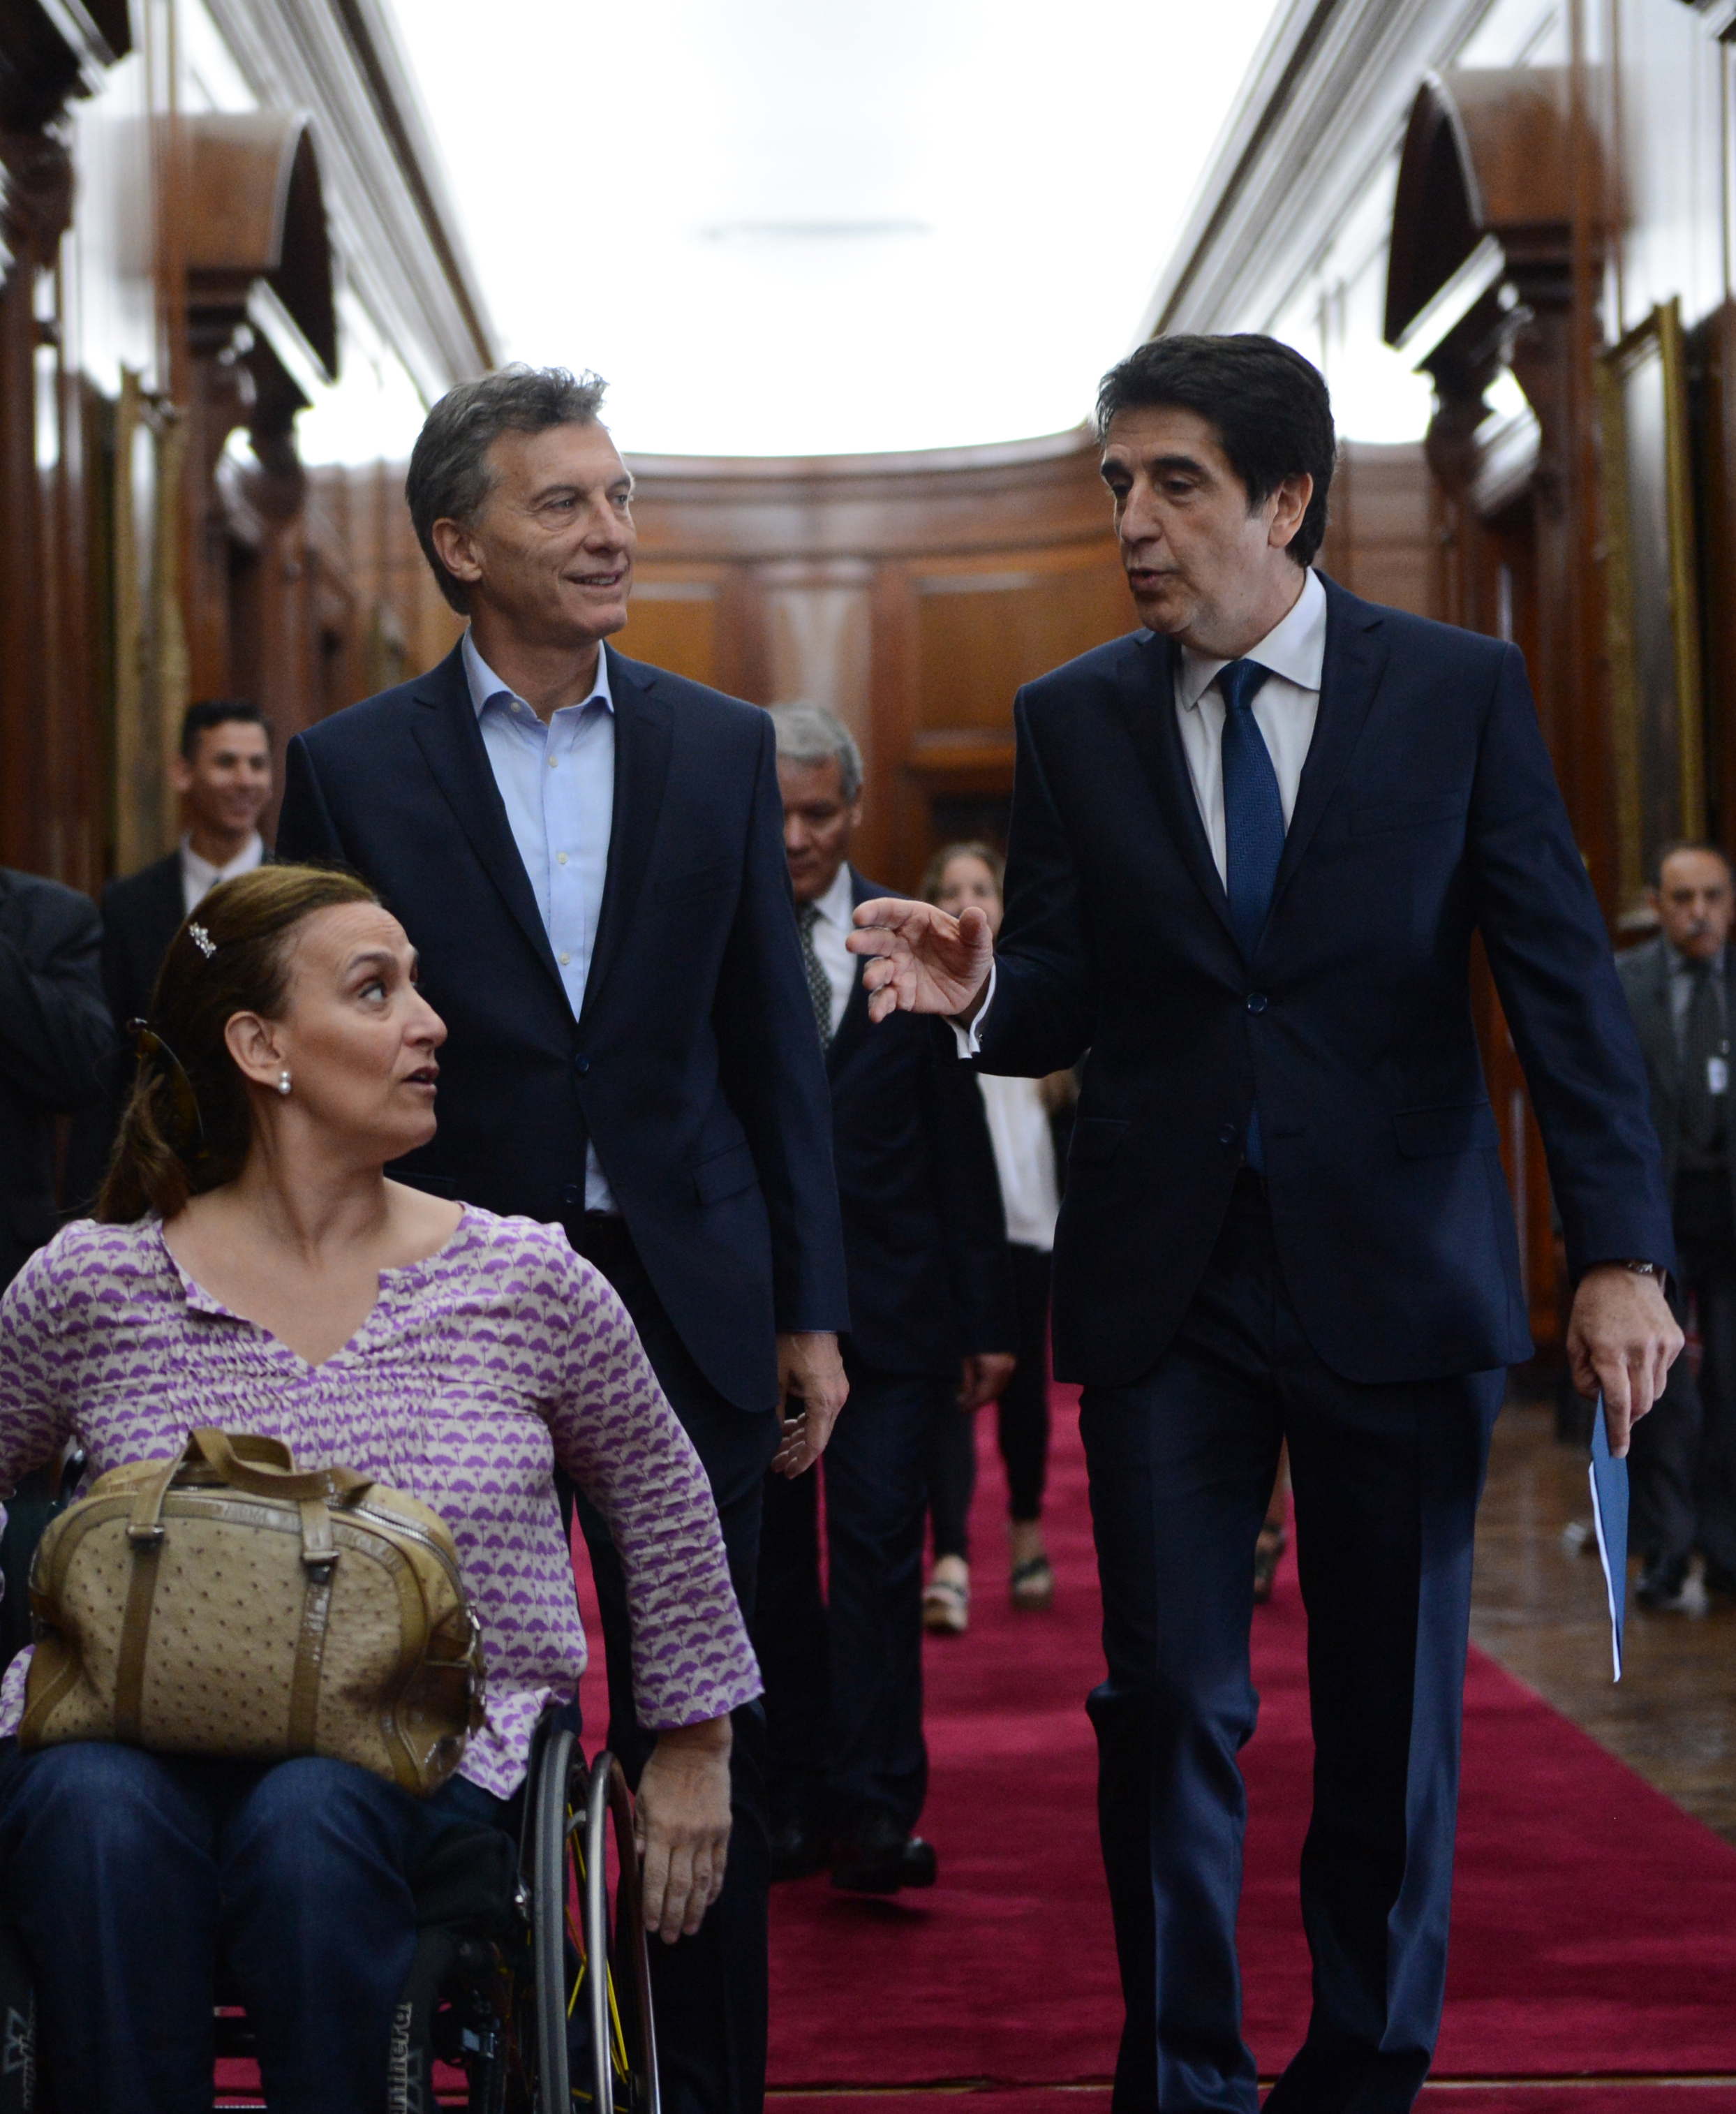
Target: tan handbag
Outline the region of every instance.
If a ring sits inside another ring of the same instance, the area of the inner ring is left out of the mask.
[[[32,1566],[30,1590],[37,1636],[18,1739],[25,1750],[77,1740],[115,1741],[167,1752],[270,1761],[313,1754],[354,1762],[420,1795],[450,1777],[482,1714],[483,1670],[479,1630],[465,1599],[455,1547],[439,1514],[415,1499],[344,1467],[297,1472],[289,1449],[274,1439],[197,1429],[178,1460],[135,1462],[110,1471],[44,1531]]]

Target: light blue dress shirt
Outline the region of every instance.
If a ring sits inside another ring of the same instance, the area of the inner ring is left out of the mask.
[[[582,1009],[596,936],[612,829],[615,726],[605,648],[600,648],[595,686],[587,700],[555,711],[547,725],[487,666],[467,630],[461,651],[470,694],[513,835],[532,890],[575,1021]],[[617,1209],[592,1144],[587,1149],[585,1209],[612,1212]]]

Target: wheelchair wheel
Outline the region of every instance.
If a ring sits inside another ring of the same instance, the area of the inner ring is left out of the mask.
[[[574,2105],[589,2107],[597,2114],[660,2114],[649,1979],[631,1800],[619,1764],[605,1751],[588,1772],[571,1731],[550,1724],[539,1741],[528,1794],[520,1871],[529,1900],[529,1958],[519,1994],[517,2042],[528,2114],[569,2114]],[[574,2038],[587,2050],[587,2075],[573,2075]],[[608,1865],[612,1831],[617,1878],[611,1904]],[[581,2006],[587,2030],[575,2038],[571,2028]]]

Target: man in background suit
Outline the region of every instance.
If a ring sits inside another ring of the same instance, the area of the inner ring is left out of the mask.
[[[1715,1591],[1736,1593],[1736,1174],[1729,1123],[1732,1022],[1736,1020],[1736,954],[1728,945],[1736,902],[1728,859],[1713,845],[1690,843],[1667,846],[1658,860],[1650,897],[1661,926],[1659,937],[1619,957],[1616,964],[1646,1059],[1666,1190],[1672,1201],[1678,1261],[1674,1288],[1680,1320],[1693,1299],[1703,1354],[1697,1378],[1679,1361],[1656,1411],[1636,1434],[1633,1455],[1633,1542],[1645,1560],[1637,1597],[1657,1609],[1681,1607],[1691,1552],[1697,1544],[1706,1555],[1706,1584]]]
[[[625,623],[635,545],[629,476],[599,418],[601,382],[517,367],[459,387],[436,405],[413,450],[405,492],[423,549],[446,599],[470,619],[466,637],[435,670],[320,723],[289,744],[279,854],[346,862],[378,888],[419,950],[421,989],[445,1020],[436,1138],[394,1172],[493,1210],[560,1223],[624,1298],[664,1389],[710,1476],[738,1599],[751,1618],[765,1469],[799,1474],[822,1450],[846,1391],[835,1337],[848,1311],[822,1065],[792,914],[770,721],[759,710],[604,647]],[[665,1735],[656,1761],[633,1712],[624,1581],[603,1520],[580,1504],[602,1612],[612,1706],[609,1739],[648,1802],[677,1753],[733,1816],[724,1890],[697,1933],[652,1950],[665,2107],[758,2114],[765,2084],[768,1869],[759,1705],[737,1712],[734,1727]]]
[[[71,1114],[76,1124],[88,1122],[100,1100],[112,1055],[113,1038],[100,974],[101,931],[96,908],[87,896],[53,881],[0,868],[0,1289],[11,1281],[33,1251],[52,1238],[64,1217],[57,1193],[57,1117]],[[57,1469],[27,1475],[8,1501],[8,1522],[0,1545],[5,1593],[0,1599],[0,1667],[30,1640],[28,1563],[56,1494]],[[74,1137],[64,1181],[67,1196],[82,1204],[100,1178],[100,1166],[87,1154],[81,1162]]]
[[[875,1036],[848,940],[855,905],[879,893],[847,863],[851,839],[861,819],[861,757],[849,730],[825,707],[801,702],[774,708],[785,841],[813,1017],[830,1082],[833,1139],[849,1275],[850,1331],[843,1343],[851,1402],[825,1455],[828,1594],[820,1597],[815,1478],[769,1481],[753,1637],[765,1682],[774,1876],[793,1878],[829,1860],[835,1886],[879,1894],[934,1883],[936,1852],[913,1832],[926,1795],[927,1759],[922,1731],[921,1579],[927,1447],[936,1420],[967,1414],[998,1395],[1012,1370],[1013,1316],[1000,1195],[982,1099],[939,1023],[908,1018]]]
[[[11,1280],[31,1252],[51,1238],[62,1220],[57,1198],[55,1117],[85,1110],[97,1099],[113,1040],[99,970],[101,931],[96,908],[86,896],[55,881],[0,868],[0,1288]]]
[[[1309,2037],[1266,2102],[1267,2114],[1403,2114],[1428,2073],[1443,1994],[1474,1512],[1506,1366],[1529,1353],[1514,1219],[1473,1024],[1470,941],[1479,931],[1541,1123],[1576,1291],[1568,1342],[1580,1390],[1603,1389],[1618,1454],[1682,1344],[1661,1290],[1673,1245],[1641,1056],[1514,648],[1359,600],[1313,572],[1336,445],[1324,382],[1299,353],[1254,336],[1156,339],[1104,378],[1097,421],[1125,568],[1145,629],[1092,652],[1021,691],[1006,917],[996,949],[982,914],[886,900],[857,908],[875,1017],[907,1008],[949,1015],[987,1069],[1040,1077],[1089,1051],[1055,1251],[1053,1343],[1057,1376],[1080,1380],[1108,1672],[1090,1700],[1099,1746],[1099,1817],[1126,2006],[1114,2114],[1255,2114],[1256,2066],[1242,2038],[1236,1932],[1245,1797],[1236,1757],[1256,1718],[1249,1660],[1254,1549],[1282,1443],[1288,1439],[1309,1634],[1315,1796],[1300,1877],[1314,1988]]]
[[[241,700],[210,700],[192,704],[184,716],[177,755],[170,762],[170,781],[181,803],[186,827],[177,849],[131,875],[109,882],[102,896],[103,979],[115,1023],[123,1032],[129,1019],[148,1016],[157,974],[175,933],[205,893],[219,881],[254,869],[267,854],[257,825],[273,787],[269,728],[257,705]]]

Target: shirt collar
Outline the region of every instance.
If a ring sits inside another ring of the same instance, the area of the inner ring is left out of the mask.
[[[1242,657],[1254,661],[1302,689],[1318,693],[1322,685],[1327,611],[1327,599],[1318,574],[1309,568],[1298,600],[1281,620]],[[1195,707],[1227,661],[1220,657],[1208,657],[1183,645],[1176,684],[1177,699],[1186,710]]]
[[[258,831],[254,832],[244,849],[223,867],[215,866],[193,850],[190,835],[182,835],[180,849],[183,871],[190,875],[203,890],[208,890],[217,882],[252,871],[263,863],[263,841]]]
[[[473,634],[467,628],[461,643],[464,667],[473,708],[479,721],[488,706],[501,699],[510,704],[527,704],[491,670],[474,645]],[[613,702],[608,670],[607,647],[599,645],[596,674],[592,689],[580,707],[601,700],[605,708],[613,713]]]
[[[852,868],[847,859],[841,866],[833,882],[821,896],[814,899],[814,907],[818,915],[847,934],[853,929],[853,895]]]

